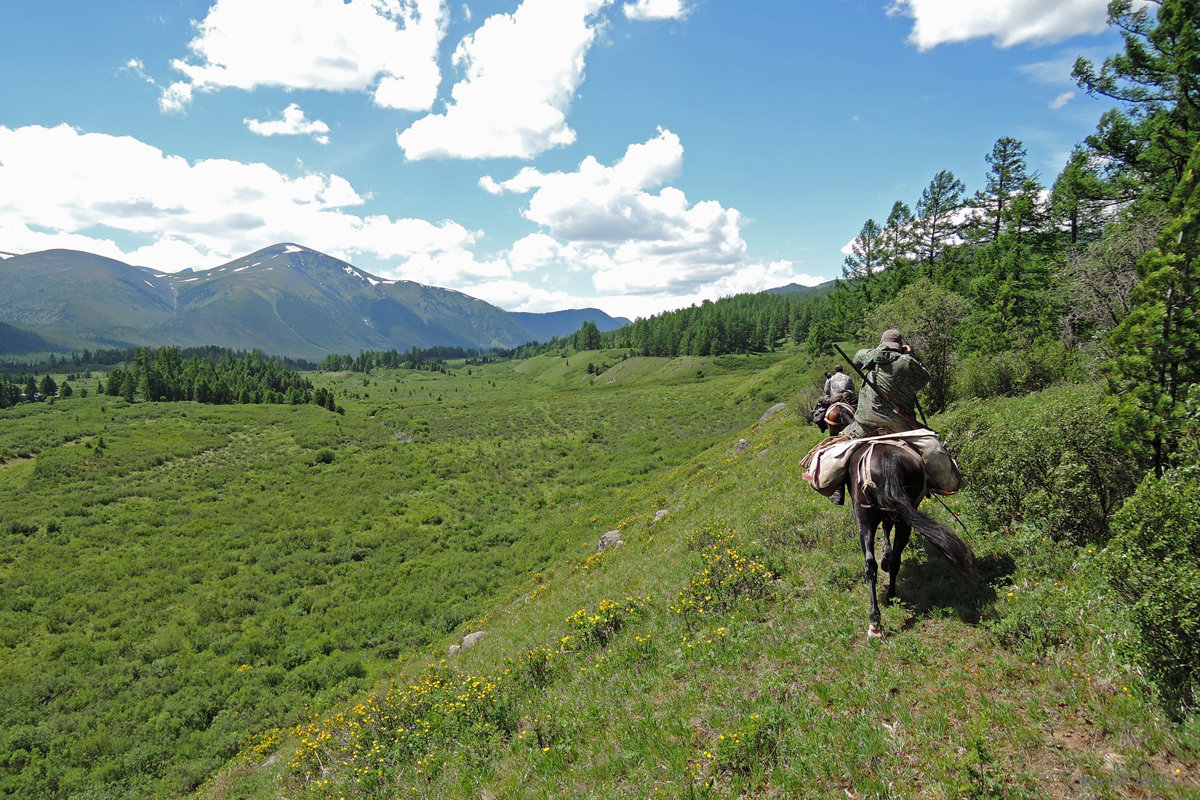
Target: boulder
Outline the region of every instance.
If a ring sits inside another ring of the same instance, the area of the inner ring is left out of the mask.
[[[468,634],[462,639],[462,649],[465,650],[472,647],[487,635],[486,631],[479,631]]]
[[[598,553],[612,546],[624,544],[621,539],[619,530],[611,530],[600,535],[598,543]]]
[[[748,448],[749,448],[750,442],[744,438],[740,438],[736,446],[734,451],[734,455],[738,455]]]
[[[652,525],[656,524],[668,515],[668,509],[659,509],[656,513],[651,523]]]
[[[762,416],[758,421],[758,424],[762,424],[786,408],[786,404],[781,402],[770,407]]]

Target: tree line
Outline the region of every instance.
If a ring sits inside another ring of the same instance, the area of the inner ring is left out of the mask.
[[[310,380],[286,367],[282,359],[268,356],[258,349],[239,356],[226,349],[220,357],[184,357],[178,347],[154,348],[138,347],[127,367],[116,367],[108,373],[107,379],[99,381],[97,390],[112,397],[121,397],[130,402],[137,400],[164,402],[187,401],[214,404],[251,404],[262,403],[299,405],[311,402],[333,411],[344,412],[335,402],[332,393],[324,389],[314,389]]]

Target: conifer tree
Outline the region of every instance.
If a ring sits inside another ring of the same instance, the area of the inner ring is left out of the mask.
[[[842,269],[843,278],[849,285],[853,294],[860,297],[866,309],[870,309],[874,301],[873,283],[876,275],[881,269],[884,250],[884,240],[883,231],[874,219],[867,219],[851,246],[851,253],[845,257]]]
[[[982,237],[993,242],[999,239],[1003,224],[1010,216],[1010,200],[1019,193],[1028,191],[1032,188],[1029,184],[1031,177],[1027,172],[1025,148],[1019,140],[1011,137],[1002,137],[995,142],[991,153],[984,157],[990,168],[985,181],[985,187],[976,193],[972,204],[982,213],[978,221]]]
[[[1126,47],[1123,52],[1107,58],[1099,68],[1086,58],[1077,59],[1072,76],[1090,93],[1124,101],[1130,109],[1128,116],[1115,110],[1105,115],[1097,135],[1087,141],[1104,156],[1120,160],[1128,170],[1136,171],[1152,192],[1168,195],[1182,177],[1184,167],[1200,135],[1200,0],[1151,0],[1147,3],[1130,0],[1112,0],[1108,7],[1109,24],[1120,31]]]
[[[1127,414],[1133,431],[1148,436],[1152,466],[1159,477],[1172,463],[1178,444],[1178,435],[1185,422],[1187,396],[1200,376],[1200,260],[1200,144],[1196,145],[1171,200],[1170,211],[1174,215],[1160,237],[1158,245],[1138,263],[1139,284],[1132,291],[1132,311],[1113,333],[1114,358],[1108,365],[1111,387]]]
[[[956,231],[952,216],[962,204],[961,197],[966,185],[950,171],[942,170],[937,173],[923,192],[916,206],[916,229],[918,233],[918,246],[927,271],[931,273],[935,264],[945,251],[950,238]]]

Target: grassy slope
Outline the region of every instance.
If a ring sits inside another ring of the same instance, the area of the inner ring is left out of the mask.
[[[662,469],[679,463],[745,424],[758,408],[729,399],[727,388],[777,356],[734,360],[701,381],[692,372],[677,379],[591,381],[583,363],[550,356],[521,365],[529,377],[504,364],[444,374],[318,375],[348,410],[344,417],[313,407],[225,407],[134,403],[94,395],[95,379],[72,380],[77,396],[54,404],[23,405],[0,413],[0,794],[30,797],[177,795],[187,791],[233,754],[246,733],[299,721],[306,705],[338,702],[387,672],[398,654],[418,650],[486,610],[488,601],[567,553],[579,553],[601,523],[591,505]],[[655,373],[663,362],[649,359],[630,372]]]
[[[481,629],[489,633],[477,647],[439,663],[445,672],[431,679],[427,657],[399,661],[396,681],[333,712],[315,714],[308,725],[263,739],[202,792],[204,798],[333,797],[561,798],[660,797],[1198,797],[1196,723],[1176,729],[1165,722],[1144,684],[1116,662],[1110,637],[1115,625],[1082,548],[1058,581],[1028,582],[1010,558],[1010,542],[998,534],[977,531],[971,539],[988,583],[971,588],[917,542],[906,554],[898,604],[884,610],[885,640],[865,639],[866,601],[847,509],[831,507],[802,483],[796,462],[818,437],[794,410],[736,432],[685,464],[588,503],[597,531],[619,526],[626,544],[598,556],[577,550],[458,633]],[[1003,648],[985,620],[1006,619],[1014,606],[1030,616],[1051,609],[1077,617],[1078,635],[1037,656]],[[523,367],[545,380],[556,377],[550,364]],[[732,452],[740,436],[752,443],[740,456]],[[648,379],[663,372],[632,363]],[[670,513],[652,525],[659,508]]]

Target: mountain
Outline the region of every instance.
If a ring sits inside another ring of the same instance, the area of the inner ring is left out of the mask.
[[[806,286],[795,283],[791,283],[787,285],[766,290],[767,294],[791,294],[814,295],[825,294],[832,290],[836,285],[836,281],[832,280],[821,283],[815,286]]]
[[[482,349],[510,347],[575,331],[585,318],[617,328],[622,322],[594,310],[555,312],[551,314],[513,314],[462,293],[409,281],[385,280],[328,255],[290,243],[280,243],[210,270],[168,274],[79,251],[52,250],[0,259],[0,320],[64,347],[158,345],[218,345],[241,349],[260,348],[270,353],[319,360],[330,353],[451,346]]]
[[[613,317],[596,308],[586,308],[544,313],[520,312],[509,312],[511,316],[533,335],[537,341],[547,341],[555,337],[568,335],[578,330],[584,322],[590,321],[595,323],[601,332],[613,330],[632,324],[629,319],[622,317]]]

